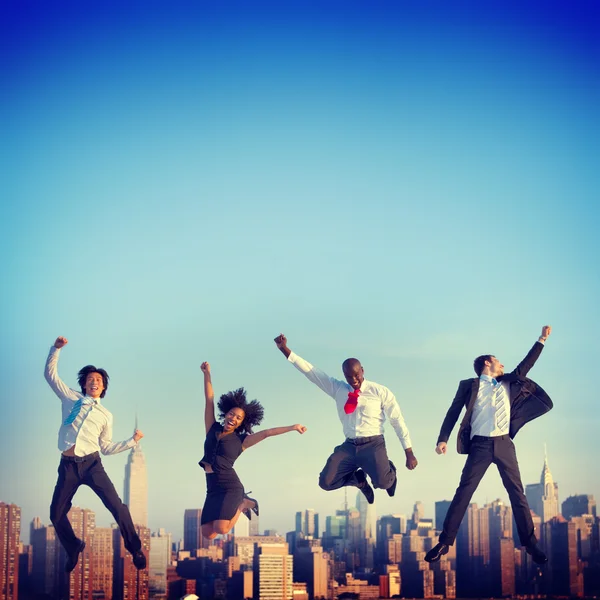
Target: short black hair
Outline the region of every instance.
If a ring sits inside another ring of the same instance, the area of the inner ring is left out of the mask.
[[[257,400],[247,401],[245,388],[240,388],[221,395],[217,405],[219,412],[219,416],[222,420],[228,412],[233,408],[239,408],[244,411],[245,416],[241,424],[238,428],[241,433],[251,434],[253,427],[259,425],[262,421],[264,417],[264,408]]]
[[[477,357],[474,361],[473,366],[477,376],[481,376],[483,370],[486,362],[487,361],[491,362],[495,355],[488,354],[486,355],[482,355]]]
[[[78,382],[80,387],[83,394],[86,394],[85,385],[87,377],[90,373],[98,373],[102,376],[104,388],[100,395],[101,399],[105,396],[109,383],[109,377],[106,371],[101,368],[97,368],[93,365],[87,365],[81,369],[78,373]]]

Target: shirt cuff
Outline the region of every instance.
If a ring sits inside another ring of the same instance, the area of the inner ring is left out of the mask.
[[[138,442],[136,442],[133,436],[128,441],[126,447],[128,449],[132,448],[136,446]]]
[[[287,356],[287,360],[293,364],[295,364],[298,357],[297,356],[293,351],[290,351],[290,353],[288,357]]]
[[[410,437],[404,437],[406,438],[401,438],[400,441],[404,450],[405,450],[408,448],[412,448],[412,443]]]
[[[540,337],[537,341],[540,343],[545,344],[545,341],[547,340],[545,340]]]

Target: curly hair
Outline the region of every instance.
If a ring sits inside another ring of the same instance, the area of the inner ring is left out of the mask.
[[[228,412],[233,408],[239,408],[243,410],[245,414],[244,419],[238,429],[242,433],[251,434],[253,427],[259,425],[263,419],[264,415],[264,408],[257,400],[247,401],[245,388],[240,388],[221,395],[217,405],[219,412],[219,416],[222,420]]]
[[[109,384],[109,377],[106,371],[101,368],[97,368],[93,365],[87,365],[81,369],[78,373],[78,382],[80,386],[82,393],[86,394],[85,386],[86,380],[88,375],[95,372],[101,375],[103,381],[103,385],[104,389],[100,395],[101,398],[104,398]]]

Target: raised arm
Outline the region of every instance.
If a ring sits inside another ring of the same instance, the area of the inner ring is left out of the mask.
[[[213,390],[210,370],[210,366],[208,362],[203,362],[200,368],[204,375],[205,412],[205,428],[207,433],[215,422],[214,394]]]
[[[263,440],[267,438],[279,435],[293,431],[297,431],[301,434],[305,433],[307,429],[304,425],[296,424],[291,426],[271,428],[246,436],[242,446],[244,450],[245,450]]]
[[[539,357],[544,347],[545,342],[551,333],[551,326],[543,326],[541,334],[537,341],[525,357],[519,364],[513,372],[515,374],[519,376],[525,377],[531,368],[532,368]]]
[[[405,452],[406,460],[405,465],[407,469],[412,470],[417,466],[418,462],[412,450],[412,445],[409,432],[405,422],[398,403],[393,393],[386,388],[386,394],[382,401],[383,408],[386,415],[397,435]]]
[[[82,394],[68,387],[60,378],[58,374],[58,362],[60,351],[69,341],[64,337],[59,336],[55,341],[49,352],[45,366],[44,376],[49,385],[58,397],[62,400],[76,401],[84,396]]]
[[[110,455],[117,454],[126,450],[134,447],[137,443],[144,435],[141,431],[136,429],[133,436],[127,440],[119,442],[112,442],[112,414],[108,419],[108,420],[99,437],[99,443],[100,449],[103,455]]]
[[[324,372],[303,359],[290,350],[287,344],[287,337],[283,334],[281,334],[274,339],[277,346],[285,357],[290,362],[314,384],[327,394],[334,398],[339,387],[346,384],[329,376]]]

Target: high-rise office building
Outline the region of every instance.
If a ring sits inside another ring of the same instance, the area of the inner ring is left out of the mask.
[[[406,517],[403,515],[394,514],[392,515],[385,515],[377,520],[377,559],[379,563],[384,564],[399,562],[390,558],[397,555],[395,549],[390,550],[389,542],[394,536],[398,536],[401,540],[401,534],[406,533]]]
[[[149,588],[148,567],[138,571],[133,564],[132,556],[125,548],[121,534],[118,529],[113,529],[113,563],[114,567],[113,572],[113,600],[149,600]],[[150,547],[150,529],[137,525],[136,530],[141,541],[142,545],[141,549],[148,559]]]
[[[92,591],[93,567],[91,558],[92,554],[92,541],[94,536],[95,526],[95,513],[88,509],[83,509],[73,506],[68,513],[68,517],[74,532],[77,537],[86,543],[86,547],[80,555],[76,566],[67,577],[67,583],[69,591],[69,600],[92,600]],[[61,564],[66,560],[66,552],[61,548]]]
[[[435,529],[440,533],[443,529],[443,524],[447,513],[451,503],[451,501],[447,500],[440,501],[435,501]]]
[[[564,518],[568,520],[572,517],[584,515],[591,515],[595,517],[597,516],[597,509],[596,502],[593,495],[576,495],[570,496],[562,503],[562,514]]]
[[[250,520],[244,515],[240,515],[231,533],[235,536],[244,537],[248,537],[250,534]]]
[[[35,593],[39,595],[46,595],[50,597],[59,597],[59,573],[63,571],[64,564],[60,564],[60,544],[53,526],[40,526],[36,521],[36,526],[31,530],[32,560],[32,587]]]
[[[114,557],[113,542],[114,528],[99,528],[95,528],[91,548],[92,589],[94,599],[99,598],[103,600],[112,600],[113,588],[113,563]]]
[[[184,530],[183,549],[191,551],[202,548],[204,542],[201,529],[201,509],[186,509],[184,513]]]
[[[358,491],[356,501],[356,506],[359,512],[359,535],[358,548],[359,564],[362,569],[373,569],[375,562],[376,534],[377,528],[377,517],[375,508],[375,504],[369,504],[363,493]]]
[[[483,507],[488,509],[489,519],[489,534],[491,589],[490,595],[500,597],[510,597],[515,595],[515,565],[514,544],[512,536],[512,526],[513,520],[511,507],[498,500]]]
[[[287,543],[264,543],[258,549],[258,553],[254,557],[254,571],[256,575],[254,579],[254,597],[258,600],[292,600],[293,568],[293,556],[289,554]]]
[[[319,515],[312,509],[306,509],[306,510],[296,512],[296,526],[295,530],[297,533],[301,533],[305,536],[310,536],[314,538],[319,538]]]
[[[19,550],[21,526],[21,509],[18,505],[0,502],[0,600],[18,600]]]
[[[546,593],[555,596],[582,597],[584,592],[583,581],[583,575],[577,555],[577,527],[575,522],[565,520],[563,516],[557,516],[543,524],[545,547],[548,558],[548,564],[546,570]]]
[[[294,568],[294,581],[306,583],[308,593],[310,600],[316,599],[327,596],[329,576],[329,556],[325,553],[323,553],[323,549],[318,540],[304,539],[299,540],[295,551],[293,564]]]
[[[146,527],[148,523],[148,487],[146,461],[139,442],[138,444],[131,449],[125,469],[124,488],[124,502],[128,507],[134,524]],[[135,429],[137,429],[137,416],[136,418]]]
[[[480,508],[475,504],[470,504],[459,529],[456,540],[457,568],[457,597],[490,596],[489,588],[491,584],[490,573],[490,549],[489,526],[489,513],[487,508]]]
[[[171,534],[160,528],[158,532],[152,533],[150,540],[149,565],[149,591],[151,596],[167,594],[167,569],[171,561],[171,544],[172,546]]]
[[[553,479],[549,467],[547,455],[545,455],[542,471],[539,484],[528,484],[525,491],[527,500],[531,509],[541,518],[542,524],[559,515],[558,485]]]

